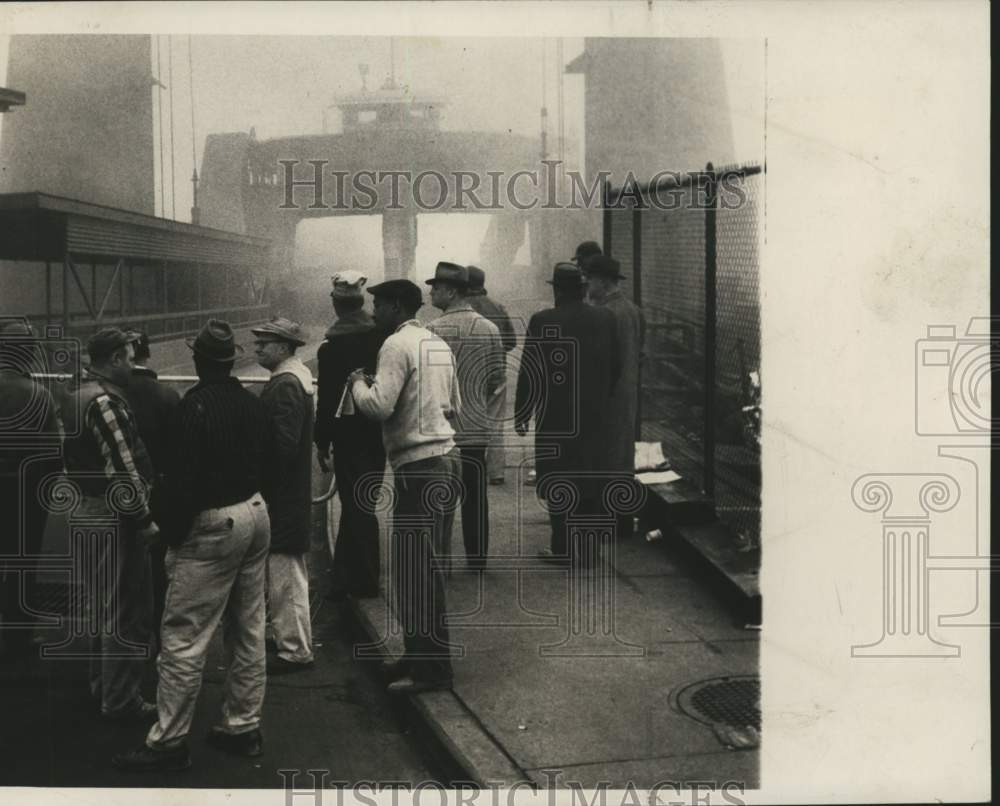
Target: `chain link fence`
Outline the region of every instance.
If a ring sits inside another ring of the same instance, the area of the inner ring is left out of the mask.
[[[717,515],[749,544],[760,545],[760,332],[759,247],[763,170],[756,165],[715,169],[710,164],[705,171],[675,177],[624,196],[610,189],[605,198],[605,250],[619,260],[627,277],[622,287],[643,309],[647,324],[640,392],[639,440],[661,442],[674,470],[714,499]]]

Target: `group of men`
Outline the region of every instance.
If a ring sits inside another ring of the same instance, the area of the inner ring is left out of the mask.
[[[307,342],[299,324],[280,317],[253,330],[257,362],[272,373],[258,398],[231,374],[240,349],[227,322],[211,319],[189,343],[198,381],[182,398],[157,382],[155,373],[135,361],[148,356],[148,344],[140,334],[107,328],[88,341],[89,366],[62,407],[65,470],[80,484],[84,515],[118,521],[113,538],[97,547],[108,586],[91,597],[105,627],[96,647],[90,687],[106,719],[156,719],[142,746],[113,760],[126,770],[177,770],[191,765],[187,742],[210,639],[221,622],[227,675],[221,721],[208,733],[211,745],[250,757],[262,753],[260,718],[267,675],[308,668],[313,664],[307,562],[311,517],[311,455],[314,442],[320,466],[335,473],[342,510],[333,566],[333,598],[377,596],[381,574],[378,523],[371,493],[382,485],[386,460],[393,471],[391,572],[406,654],[384,668],[392,692],[418,692],[452,685],[443,572],[450,569],[453,512],[460,509],[466,564],[473,571],[486,571],[490,555],[488,485],[504,483],[501,427],[506,403],[507,354],[517,343],[507,311],[486,294],[483,270],[442,262],[428,281],[431,302],[442,314],[424,327],[415,316],[424,303],[420,287],[408,280],[389,280],[366,289],[373,299],[373,315],[364,311],[365,276],[351,270],[334,276],[331,295],[336,318],[318,352],[318,399],[314,408],[312,375],[294,353]],[[539,496],[560,482],[575,486],[582,512],[600,507],[601,480],[617,471],[632,472],[642,315],[618,290],[619,264],[589,241],[580,245],[572,262],[556,264],[551,278],[555,306],[535,314],[528,324],[514,407],[516,431],[523,436],[534,418]],[[156,632],[158,701],[149,704],[139,695],[143,666],[114,648],[147,645]],[[561,563],[573,555],[564,511],[552,511],[552,542],[541,558]],[[17,405],[31,379],[0,376],[0,406]],[[125,478],[136,492],[127,510],[113,511],[109,487]],[[25,599],[21,591],[3,602],[5,624]],[[270,616],[275,656],[265,661],[266,616]],[[36,518],[26,545],[41,542]]]

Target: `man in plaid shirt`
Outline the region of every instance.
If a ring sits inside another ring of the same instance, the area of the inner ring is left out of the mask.
[[[117,328],[109,328],[96,333],[87,344],[90,363],[75,391],[65,400],[63,413],[66,432],[64,455],[67,472],[83,495],[72,517],[97,522],[89,534],[89,553],[97,563],[87,581],[92,620],[100,625],[100,634],[92,640],[90,668],[91,692],[105,718],[147,720],[156,717],[156,705],[143,701],[139,690],[145,661],[150,652],[152,601],[148,546],[159,534],[149,509],[149,491],[153,476],[152,467],[123,392],[133,368],[133,343],[139,334],[128,334]]]

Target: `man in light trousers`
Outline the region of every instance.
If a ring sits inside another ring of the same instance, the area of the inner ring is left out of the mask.
[[[267,450],[267,424],[262,402],[229,375],[238,352],[228,323],[211,319],[193,341],[189,340],[199,381],[179,403],[174,426],[164,531],[171,544],[165,560],[169,582],[162,625],[157,699],[158,719],[139,748],[116,756],[112,762],[121,770],[139,772],[183,770],[191,765],[188,740],[210,641],[221,621],[226,672],[221,722],[210,730],[208,742],[218,749],[245,757],[262,754],[261,714],[266,682],[264,638],[265,608],[264,591],[270,527],[266,505],[260,493]]]

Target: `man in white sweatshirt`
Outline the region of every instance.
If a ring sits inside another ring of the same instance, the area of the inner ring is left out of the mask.
[[[452,351],[447,343],[420,325],[414,316],[423,303],[420,288],[408,280],[391,280],[367,289],[374,297],[375,326],[390,334],[380,349],[375,377],[369,384],[362,370],[355,371],[348,379],[357,408],[365,415],[381,422],[385,450],[394,474],[395,497],[393,506],[390,554],[399,617],[404,633],[405,656],[390,669],[390,692],[409,693],[451,687],[452,673],[446,616],[446,604],[440,564],[445,525],[458,502],[460,460],[452,424],[461,404]]]

